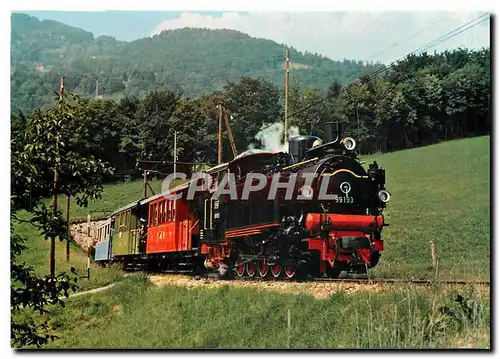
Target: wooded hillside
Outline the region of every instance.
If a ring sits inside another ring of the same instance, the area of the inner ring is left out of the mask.
[[[259,76],[278,85],[283,84],[284,45],[270,40],[253,38],[240,32],[231,30],[183,29],[164,32],[151,38],[149,37],[130,42],[118,41],[108,36],[95,37],[89,32],[49,20],[40,21],[36,18],[23,14],[12,14],[11,75],[12,109],[27,111],[46,106],[50,106],[53,92],[57,90],[59,76],[65,76],[67,89],[88,96],[95,95],[98,80],[98,93],[105,98],[120,98],[124,96],[144,96],[151,90],[167,89],[191,98],[220,89],[229,81],[236,81],[242,76]],[[360,74],[372,72],[382,65],[365,65],[360,61],[345,60],[340,62],[307,52],[303,53],[289,48],[293,68],[293,82],[304,88],[315,87],[326,88],[334,80],[342,84],[352,81]]]

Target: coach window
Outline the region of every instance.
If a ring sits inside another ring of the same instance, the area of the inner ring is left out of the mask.
[[[161,224],[162,208],[162,203],[160,202],[158,203],[157,204],[157,225],[160,225]]]
[[[169,222],[168,221],[168,202],[170,201],[166,200],[165,201],[165,223]]]
[[[168,221],[168,200],[165,200],[165,223],[169,222]]]
[[[158,219],[157,221],[158,225],[162,224],[163,208],[163,204],[164,203],[160,202],[158,204]]]
[[[160,203],[162,202],[158,203],[158,221],[155,223],[161,224],[161,214],[162,210],[161,206],[162,208],[162,203]]]
[[[123,214],[123,227],[122,227],[124,232],[127,231],[128,220],[127,216],[128,218],[127,214],[129,214],[125,211]]]
[[[162,219],[161,223],[164,224],[166,221],[166,201],[162,201],[161,203],[162,209]]]
[[[160,225],[161,224],[162,210],[162,203],[160,202],[158,203],[157,204],[157,225]]]

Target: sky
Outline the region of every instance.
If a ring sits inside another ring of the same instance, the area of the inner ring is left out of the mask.
[[[128,41],[157,34],[164,30],[188,27],[200,27],[214,29],[226,28],[238,30],[255,37],[265,38],[292,46],[299,50],[322,54],[334,60],[349,59],[387,63],[394,61],[480,16],[485,12],[464,11],[460,12],[426,11],[396,12],[392,11],[366,12],[353,11],[331,12],[287,12],[253,11],[247,12],[137,11],[66,12],[60,11],[22,11],[39,18],[55,20],[90,31],[96,36],[105,35]],[[490,20],[484,16],[485,21],[429,49],[430,52],[463,47],[474,49],[490,46]]]

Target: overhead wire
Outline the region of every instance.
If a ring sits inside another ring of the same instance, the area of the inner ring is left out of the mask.
[[[446,15],[438,20],[434,22],[433,22],[424,28],[417,32],[404,39],[397,42],[391,45],[387,48],[372,55],[368,57],[366,61],[373,59],[376,56],[378,56],[385,53],[390,50],[398,46],[403,43],[412,39],[418,35],[424,32],[430,28],[440,23],[441,23],[449,17],[449,15]]]
[[[393,62],[389,65],[382,68],[366,76],[362,79],[359,79],[353,82],[342,88],[342,91],[345,91],[349,88],[360,83],[361,81],[365,80],[369,80],[397,65],[398,63],[412,55],[423,52],[471,28],[476,26],[485,21],[489,19],[489,16],[475,23],[474,22],[489,14],[490,13],[486,12],[470,21],[437,38],[423,46],[415,50],[401,58]],[[286,119],[290,118],[309,109],[310,108],[320,103],[326,101],[323,99],[319,99],[295,111],[287,116]],[[260,129],[262,130],[271,127],[274,123]]]

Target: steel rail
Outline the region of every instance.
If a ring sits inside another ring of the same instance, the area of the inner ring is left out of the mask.
[[[264,278],[256,276],[254,277],[243,276],[245,277],[223,278],[218,278],[216,274],[210,273],[199,273],[193,276],[194,279],[209,279],[219,281],[243,281],[266,282],[279,282],[312,283],[316,282],[333,283],[348,283],[372,285],[375,284],[399,284],[422,285],[471,285],[490,286],[490,280],[442,280],[420,279],[383,278],[374,279],[360,278],[307,278],[303,279],[295,278]]]
[[[419,279],[403,279],[389,278],[367,279],[345,278],[316,278],[311,281],[322,282],[348,282],[362,284],[376,284],[380,283],[389,284],[405,284],[428,285],[437,284],[460,285],[477,285],[490,286],[490,281],[484,280],[441,280]]]

